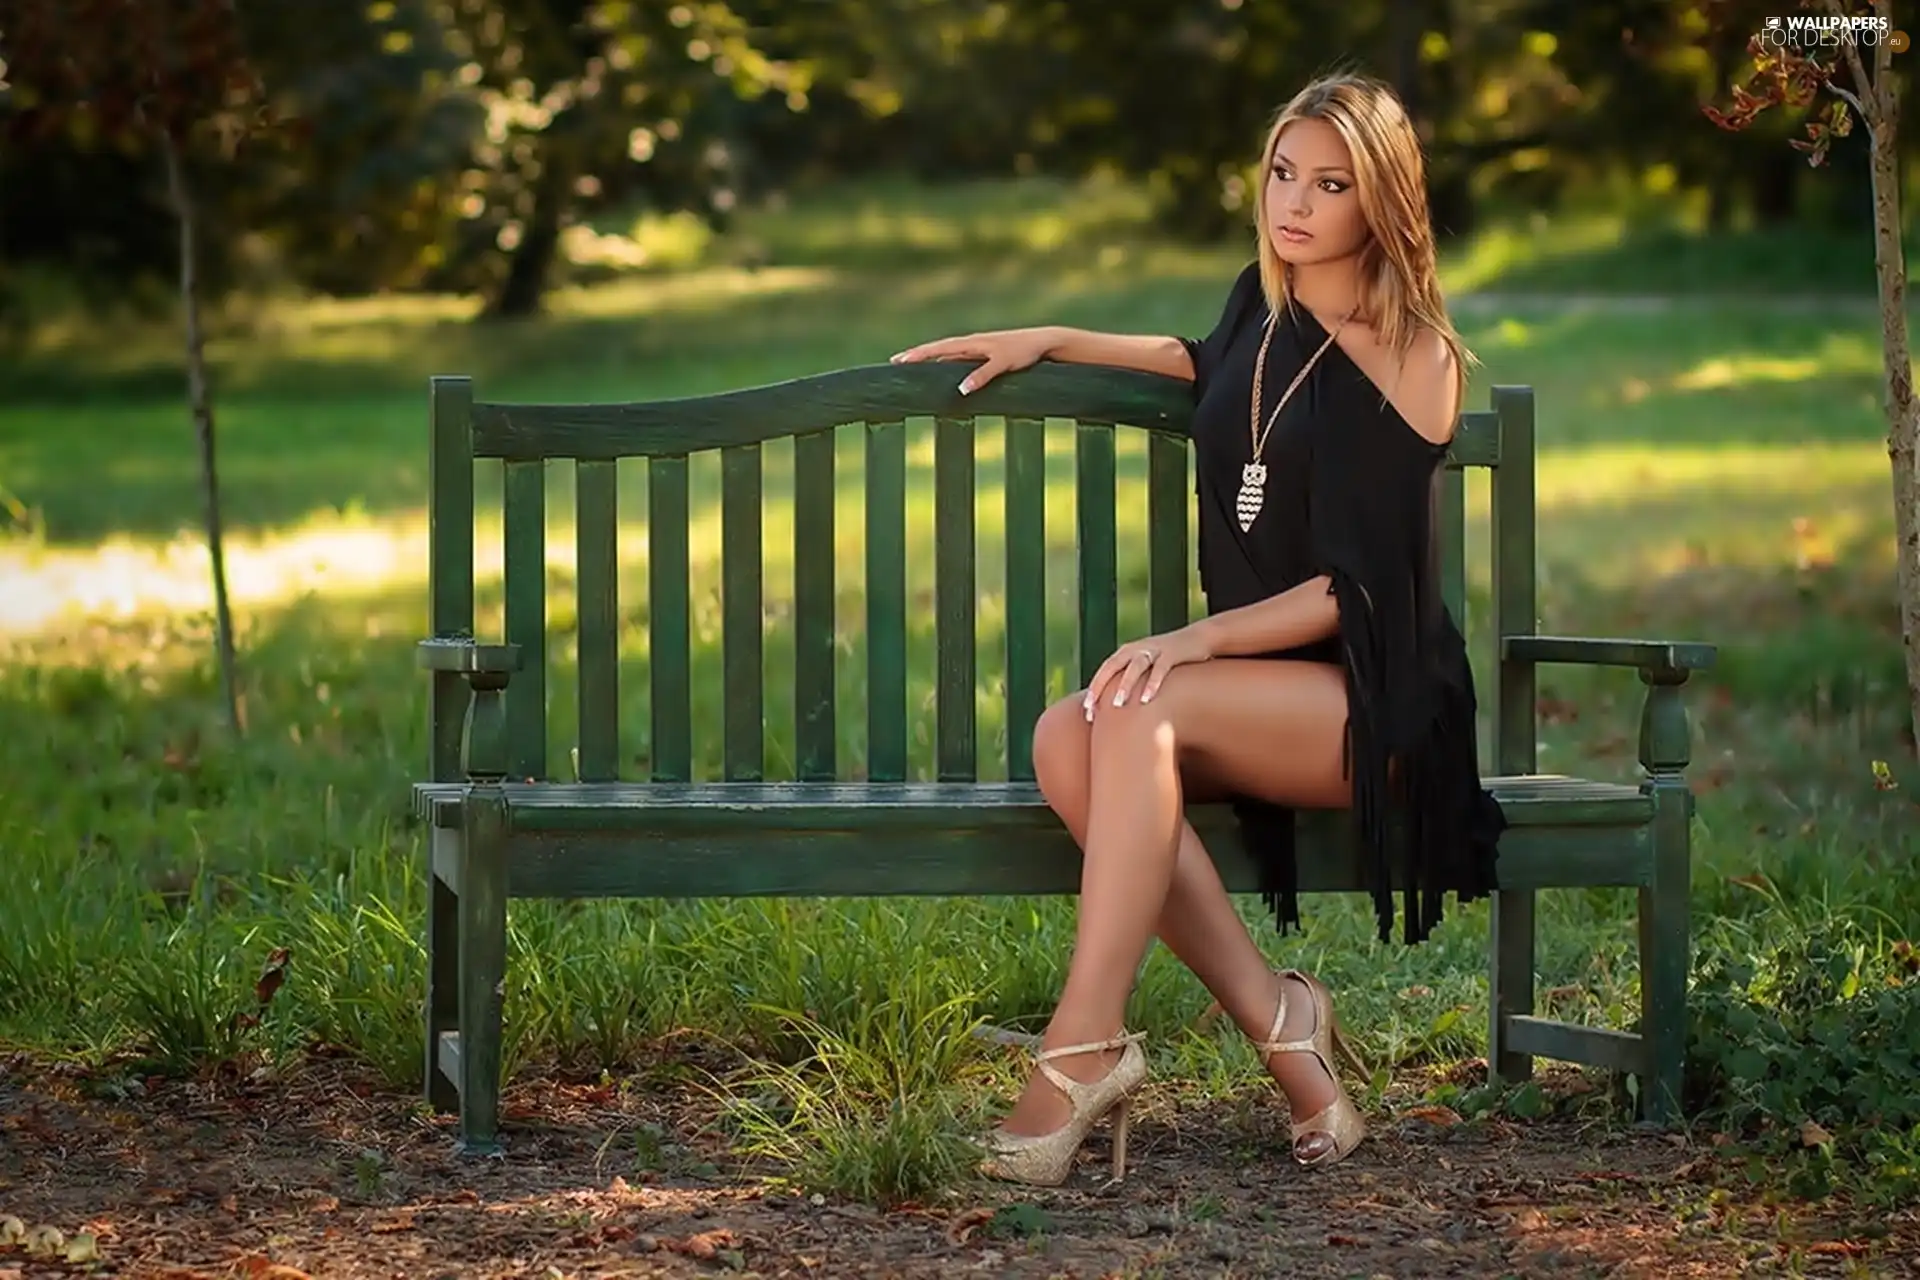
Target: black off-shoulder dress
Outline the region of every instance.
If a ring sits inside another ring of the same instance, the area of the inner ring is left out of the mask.
[[[1336,342],[1329,347],[1274,424],[1263,454],[1268,476],[1264,507],[1245,535],[1234,516],[1243,465],[1251,459],[1249,416],[1253,367],[1269,312],[1254,263],[1236,279],[1216,328],[1203,339],[1183,338],[1196,371],[1191,435],[1195,445],[1199,567],[1208,613],[1238,608],[1326,574],[1339,604],[1339,632],[1325,640],[1263,657],[1320,661],[1343,666],[1350,706],[1343,769],[1352,782],[1357,851],[1374,901],[1382,942],[1392,938],[1393,879],[1401,881],[1404,940],[1422,942],[1441,919],[1444,892],[1468,902],[1492,890],[1497,844],[1506,818],[1478,775],[1473,681],[1464,641],[1441,596],[1436,494],[1446,450],[1414,430]],[[1232,802],[1249,854],[1260,869],[1262,894],[1283,932],[1298,922],[1293,809],[1239,796]],[[1263,376],[1263,415],[1328,335],[1305,307],[1283,308]]]

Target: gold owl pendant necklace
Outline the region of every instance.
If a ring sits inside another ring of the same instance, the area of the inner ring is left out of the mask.
[[[1280,413],[1356,310],[1357,306],[1343,317],[1312,356],[1296,374],[1262,427],[1261,414],[1263,374],[1278,318],[1277,312],[1270,314],[1255,365],[1252,387],[1250,420],[1251,458],[1243,467],[1243,482],[1237,496],[1236,507],[1237,520],[1243,533],[1248,532],[1263,507],[1267,470],[1262,460],[1265,444]]]

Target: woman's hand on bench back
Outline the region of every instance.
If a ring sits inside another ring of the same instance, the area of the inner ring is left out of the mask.
[[[982,363],[960,381],[959,390],[964,395],[978,390],[1000,374],[1027,368],[1048,356],[1057,340],[1059,329],[1050,326],[959,335],[923,343],[891,356],[891,363],[908,363],[935,360],[975,360]]]

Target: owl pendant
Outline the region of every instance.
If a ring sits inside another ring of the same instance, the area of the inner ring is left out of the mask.
[[[1243,466],[1243,483],[1237,495],[1236,510],[1239,525],[1243,533],[1248,532],[1260,512],[1264,501],[1264,488],[1267,477],[1267,468],[1261,462],[1248,462]]]

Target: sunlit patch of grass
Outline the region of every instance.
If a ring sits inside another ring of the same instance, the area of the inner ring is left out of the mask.
[[[1561,258],[1596,255],[1623,245],[1631,228],[1620,214],[1589,214],[1570,218],[1553,219],[1538,217],[1497,224],[1482,231],[1443,263],[1442,286],[1449,293],[1495,288],[1518,269]]]

